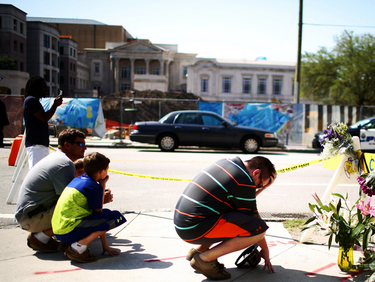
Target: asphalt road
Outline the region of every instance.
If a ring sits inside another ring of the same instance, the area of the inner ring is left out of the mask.
[[[169,178],[191,179],[204,168],[221,158],[240,156],[244,160],[252,157],[252,155],[246,155],[239,151],[225,151],[180,149],[173,153],[164,153],[158,149],[102,148],[88,148],[87,152],[99,151],[111,159],[110,169],[140,175]],[[304,168],[280,174],[275,183],[260,195],[258,199],[258,208],[260,212],[299,213],[309,212],[308,202],[313,202],[312,191],[322,195],[327,187],[335,171],[323,167],[322,161]],[[130,176],[110,172],[110,178],[107,185],[113,191],[115,201],[105,206],[111,209],[116,209],[122,212],[146,210],[173,210],[178,198],[188,183],[184,181],[170,181]],[[11,205],[5,203],[12,186],[12,179],[15,167],[8,165],[9,148],[0,148],[0,225],[10,224],[11,220],[6,218],[14,212],[17,193]],[[319,153],[294,153],[261,151],[257,154],[267,157],[274,163],[277,170],[320,159]],[[341,179],[336,192],[343,193],[348,192],[353,203],[358,199],[358,187],[354,174],[350,179],[345,176]]]

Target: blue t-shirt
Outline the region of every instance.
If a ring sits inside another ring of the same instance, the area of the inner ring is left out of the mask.
[[[63,191],[56,205],[51,223],[52,223],[53,232],[59,235],[63,235],[72,231],[82,220],[84,218],[92,214],[94,210],[103,208],[103,187],[85,174],[72,180]]]
[[[23,114],[25,122],[26,134],[25,146],[28,147],[35,145],[42,145],[48,147],[49,145],[49,137],[48,122],[44,122],[35,116],[35,113],[41,110],[44,111],[43,107],[37,98],[33,96],[28,96],[24,101],[23,110]]]

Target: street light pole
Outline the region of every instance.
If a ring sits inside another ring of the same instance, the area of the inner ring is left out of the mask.
[[[298,47],[297,64],[295,78],[295,89],[294,102],[295,104],[299,104],[300,89],[300,82],[301,62],[301,56],[302,36],[302,30],[303,20],[302,22],[303,14],[303,0],[300,0],[299,9],[299,19],[298,38]]]

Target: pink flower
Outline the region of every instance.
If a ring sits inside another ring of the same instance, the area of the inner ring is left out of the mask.
[[[365,204],[363,200],[360,200],[358,204],[355,205],[357,209],[359,209],[361,211],[362,215],[366,216],[369,215],[373,217],[375,216],[375,206],[371,206],[371,199],[372,198],[368,199],[367,203]]]
[[[359,177],[358,175],[357,180],[360,185],[363,185],[365,182],[365,178],[364,178],[360,176]]]

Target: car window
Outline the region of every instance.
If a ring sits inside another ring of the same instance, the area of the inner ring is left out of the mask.
[[[359,127],[357,126],[362,126],[369,122],[371,119],[371,118],[367,119],[366,119],[359,121],[354,124],[349,127],[351,128],[356,129]]]
[[[204,126],[205,125],[218,126],[222,126],[222,120],[219,119],[213,116],[209,115],[202,114],[202,118]]]
[[[372,121],[364,125],[365,128],[370,129],[374,129],[375,127],[375,120]]]
[[[196,113],[182,113],[181,112],[175,121],[175,123],[182,124],[199,124]]]

